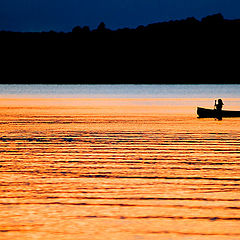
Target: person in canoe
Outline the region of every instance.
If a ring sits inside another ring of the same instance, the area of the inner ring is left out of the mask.
[[[220,112],[221,112],[223,105],[224,105],[222,99],[218,99],[218,101],[215,100],[215,109]]]
[[[215,105],[216,113],[216,117],[218,120],[222,120],[222,108],[224,104],[223,103],[222,99],[218,99],[218,101],[215,100]]]

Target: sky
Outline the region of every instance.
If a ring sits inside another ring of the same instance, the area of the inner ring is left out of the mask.
[[[0,30],[23,31],[47,31],[51,30],[69,32],[76,26],[88,26],[92,29],[96,29],[100,22],[104,22],[107,28],[114,29],[126,27],[132,28],[141,25],[146,25],[151,23],[172,20],[182,19],[193,16],[198,19],[211,14],[222,13],[225,18],[230,19],[240,18],[240,0],[0,0]]]

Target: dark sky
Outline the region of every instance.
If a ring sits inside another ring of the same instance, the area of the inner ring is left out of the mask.
[[[207,15],[217,13],[222,13],[226,19],[240,18],[240,0],[0,0],[0,30],[27,31],[47,31],[51,30],[60,31],[70,31],[75,26],[79,25],[81,26],[88,25],[91,29],[96,28],[101,21],[105,22],[107,28],[113,29],[125,27],[135,27],[139,25],[146,25],[150,23],[169,20],[181,19],[193,16],[197,18],[201,18]]]

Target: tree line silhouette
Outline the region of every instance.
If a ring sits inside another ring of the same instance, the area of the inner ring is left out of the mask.
[[[240,20],[225,20],[221,14],[214,14],[199,20],[192,17],[183,20],[155,23],[144,26],[139,26],[135,29],[127,28],[113,30],[107,29],[104,23],[100,23],[96,29],[90,30],[88,26],[83,27],[77,26],[67,33],[61,32],[18,32],[0,31],[0,37],[2,50],[1,79],[1,83],[123,83],[240,83],[239,66]]]

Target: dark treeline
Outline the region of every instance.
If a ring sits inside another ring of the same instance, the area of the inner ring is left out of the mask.
[[[201,21],[191,18],[182,20],[150,24],[146,26],[140,26],[135,29],[128,28],[113,30],[107,29],[104,23],[100,24],[97,29],[91,30],[87,27],[74,27],[70,33],[57,32],[21,33],[4,31],[0,32],[2,62],[1,67],[1,83],[240,83],[239,53],[240,37],[240,20],[225,20],[220,14],[204,17]]]

